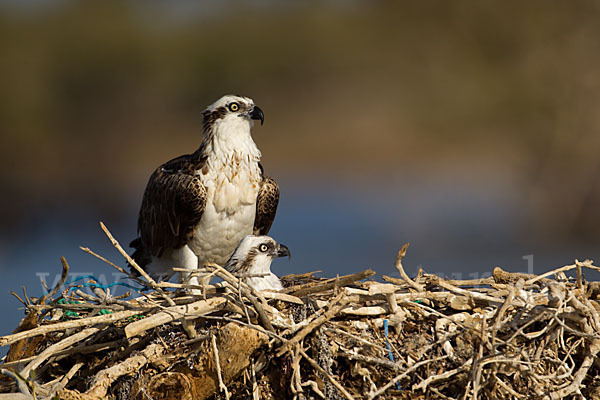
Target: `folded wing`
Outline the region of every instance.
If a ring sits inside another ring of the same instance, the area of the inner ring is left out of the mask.
[[[263,175],[263,180],[257,197],[256,208],[256,213],[253,231],[254,235],[264,235],[268,234],[274,219],[278,205],[280,192],[277,183],[271,178]]]
[[[161,256],[165,249],[180,248],[186,244],[192,237],[194,233],[194,227],[200,222],[206,203],[206,191],[196,173],[204,165],[204,160],[198,158],[194,155],[184,155],[167,162],[153,172],[150,178],[145,191],[138,219],[138,230],[140,234],[141,243],[146,253],[153,256]]]

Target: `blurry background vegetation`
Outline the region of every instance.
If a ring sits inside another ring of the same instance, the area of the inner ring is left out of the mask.
[[[495,263],[507,263],[525,269],[524,255],[533,254],[557,264],[600,254],[600,3],[596,1],[365,1],[78,1],[9,1],[0,4],[0,188],[0,269],[58,272],[57,256],[76,251],[77,245],[104,240],[95,225],[101,218],[127,242],[135,235],[136,213],[147,178],[157,165],[175,156],[195,150],[201,139],[201,110],[227,92],[251,96],[266,113],[265,125],[253,129],[267,173],[277,178],[282,186],[281,206],[272,233],[300,256],[279,271],[324,269],[328,275],[369,266],[388,274],[393,268],[394,251],[404,242],[413,241],[413,263],[431,263],[430,271],[489,271]],[[7,288],[15,289],[24,279],[15,277]]]

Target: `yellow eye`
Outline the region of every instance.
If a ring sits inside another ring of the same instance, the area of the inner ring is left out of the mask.
[[[264,253],[265,252],[268,250],[268,246],[266,244],[262,244],[259,246],[259,250]]]
[[[234,102],[228,106],[229,110],[233,112],[238,111],[240,107],[238,103]]]

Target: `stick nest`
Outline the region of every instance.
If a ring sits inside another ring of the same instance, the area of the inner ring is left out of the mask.
[[[26,316],[14,333],[0,338],[0,345],[11,347],[1,369],[0,392],[28,398],[97,399],[205,399],[209,398],[298,399],[458,399],[535,399],[600,398],[600,381],[596,359],[600,348],[599,283],[585,281],[584,269],[599,270],[590,261],[578,262],[538,276],[508,273],[497,267],[490,278],[474,280],[447,280],[420,271],[414,280],[408,277],[401,265],[407,246],[400,251],[396,263],[401,278],[383,277],[383,283],[370,280],[373,270],[326,280],[311,273],[283,277],[286,289],[279,293],[257,292],[217,265],[206,265],[209,272],[201,288],[135,278],[153,290],[130,301],[112,297],[109,291],[95,287],[92,295],[81,290],[58,293],[65,280],[41,299],[25,299]],[[212,276],[223,280],[217,285],[207,284]],[[68,274],[68,264],[63,259],[63,278]],[[572,269],[577,275],[572,280],[564,274]],[[201,294],[191,296],[190,288]]]

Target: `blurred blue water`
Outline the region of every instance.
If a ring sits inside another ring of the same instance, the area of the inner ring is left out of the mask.
[[[521,233],[525,230],[520,200],[508,186],[496,181],[484,182],[465,179],[447,179],[411,180],[406,177],[390,178],[380,182],[350,182],[335,176],[326,178],[279,177],[282,195],[277,216],[270,235],[291,248],[292,258],[276,260],[272,269],[279,275],[321,270],[323,276],[353,273],[370,267],[380,274],[397,275],[394,266],[395,254],[405,241],[411,243],[404,265],[409,274],[414,274],[420,266],[426,271],[456,278],[472,278],[487,275],[497,265],[513,271],[527,272],[529,256],[533,255],[533,272],[539,273],[561,265],[572,263],[573,259],[598,258],[600,251],[581,244],[540,244]],[[118,204],[119,208],[128,210],[123,218],[95,215],[88,210],[67,206],[49,213],[40,212],[12,236],[3,238],[0,247],[0,297],[3,307],[0,335],[10,334],[23,316],[22,305],[7,292],[25,286],[29,296],[40,296],[43,291],[39,277],[43,275],[50,285],[61,273],[60,256],[65,256],[70,264],[72,274],[93,274],[109,282],[113,281],[115,271],[102,262],[79,250],[79,246],[88,247],[120,265],[125,263],[99,228],[98,221],[103,220],[122,245],[126,246],[135,235],[137,209],[142,193],[133,193],[129,204]],[[121,294],[126,290],[118,288],[112,293]]]

